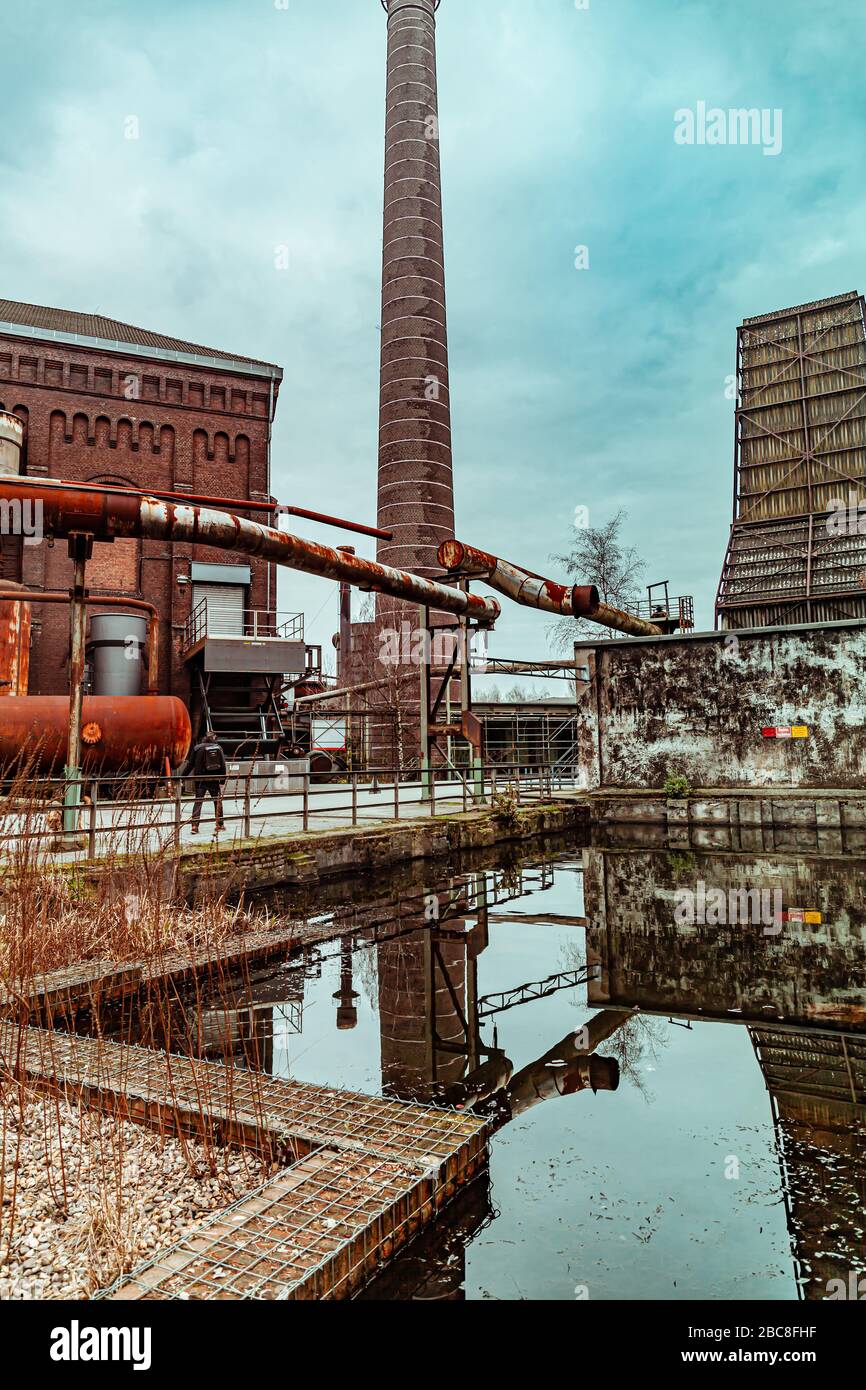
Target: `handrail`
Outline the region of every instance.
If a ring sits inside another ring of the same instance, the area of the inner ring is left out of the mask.
[[[187,651],[198,642],[209,637],[244,637],[259,640],[304,641],[304,614],[274,609],[249,609],[238,610],[213,597],[205,597],[193,608],[185,622],[183,633],[183,650]],[[221,614],[232,619],[232,626],[219,627]],[[211,623],[212,614],[216,621]],[[236,627],[239,619],[240,630]]]
[[[339,780],[318,781],[311,771],[292,771],[284,758],[284,780],[294,788],[261,789],[262,774],[250,766],[239,776],[228,775],[227,781],[238,785],[236,794],[223,795],[224,824],[240,826],[243,839],[259,836],[279,834],[279,820],[300,822],[283,833],[306,832],[317,815],[333,817],[342,814],[345,824],[355,826],[362,820],[398,820],[411,808],[430,816],[455,810],[455,801],[464,810],[491,804],[496,795],[510,789],[518,805],[550,799],[556,787],[573,788],[578,783],[553,764],[484,764],[471,768],[437,767],[426,772],[416,768],[386,767],[365,772],[346,771]],[[169,776],[121,775],[76,777],[79,792],[90,791],[90,803],[80,802],[79,833],[91,858],[131,850],[130,837],[160,832],[160,846],[180,848],[183,828],[190,825],[190,795],[183,792],[190,779],[175,772]],[[56,828],[49,823],[53,812],[59,812],[71,779],[61,776],[37,779],[43,799],[15,807],[8,797],[0,814],[0,854],[14,845],[42,841],[50,854]],[[123,800],[108,799],[104,793],[111,788],[125,793]],[[6,829],[9,821],[24,821],[24,829]]]

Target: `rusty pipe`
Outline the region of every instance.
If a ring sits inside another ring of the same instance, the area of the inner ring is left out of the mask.
[[[294,707],[330,700],[338,696],[342,697],[355,695],[385,687],[392,683],[417,679],[417,675],[412,672],[398,673],[392,676],[348,687],[334,688],[298,697],[294,702]]]
[[[148,677],[148,695],[156,695],[158,691],[158,661],[159,619],[156,607],[148,601],[120,596],[90,596],[85,599],[85,607],[104,607],[135,610],[146,613],[149,619],[147,649]],[[29,603],[70,604],[70,593],[62,591],[37,591],[20,588],[10,589],[5,582],[0,581],[0,601],[17,601]]]
[[[591,620],[607,627],[635,637],[664,635],[664,630],[656,624],[600,602],[597,611],[593,614],[587,615]]]
[[[179,500],[185,503],[233,509],[239,511],[252,511],[290,514],[331,526],[386,540],[392,540],[392,532],[369,526],[325,513],[297,507],[272,500],[256,501],[249,499],[221,497],[166,490],[156,490],[148,492],[132,488],[122,488],[111,485],[89,483],[87,487],[108,492],[120,492],[137,497],[150,496],[165,500]],[[60,480],[62,486],[76,490],[82,486],[70,480]]]
[[[540,576],[491,554],[450,538],[439,547],[438,558],[440,565],[450,573],[480,578],[518,603],[555,614],[586,618],[603,626],[638,636],[661,635],[661,629],[656,625],[602,603],[595,585],[565,586]]]
[[[474,595],[420,576],[324,546],[231,513],[112,490],[100,491],[87,487],[71,489],[48,480],[26,478],[25,499],[35,508],[45,535],[66,536],[80,531],[91,535],[97,542],[132,536],[227,549],[261,557],[281,565],[334,580],[344,579],[358,587],[472,618],[485,625],[493,624],[502,610],[495,599]],[[0,476],[0,500],[21,499],[21,487]]]

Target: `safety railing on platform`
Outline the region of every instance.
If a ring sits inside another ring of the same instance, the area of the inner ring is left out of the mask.
[[[289,641],[304,641],[304,613],[288,613],[267,609],[244,609],[220,598],[210,597],[200,601],[192,611],[184,624],[183,637],[183,651],[188,651],[199,642],[209,637],[238,637],[259,640],[268,638]]]
[[[194,845],[197,832],[212,832],[231,840],[284,836],[327,826],[331,829],[356,827],[362,823],[469,811],[475,808],[494,806],[506,817],[513,808],[551,800],[577,786],[576,769],[550,765],[527,767],[494,763],[464,769],[383,768],[376,771],[351,771],[325,778],[285,765],[265,774],[255,766],[229,775],[225,782],[208,776],[194,781],[176,774],[159,777],[86,777],[74,785],[66,778],[40,778],[27,784],[9,785],[0,807],[0,852],[30,842],[50,852],[86,852],[89,856]],[[78,826],[71,834],[62,830],[63,803],[77,792]]]

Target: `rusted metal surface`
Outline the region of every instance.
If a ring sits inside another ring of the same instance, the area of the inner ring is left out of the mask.
[[[351,586],[344,580],[340,582],[339,601],[339,627],[336,639],[337,647],[337,679],[339,685],[351,680],[352,650]],[[342,553],[355,554],[353,546],[338,547]]]
[[[661,629],[655,624],[601,603],[596,586],[566,586],[544,578],[493,555],[452,538],[444,542],[439,548],[438,557],[440,565],[451,573],[480,578],[518,603],[556,614],[587,618],[603,626],[637,636],[661,636]]]
[[[603,603],[599,603],[597,610],[593,613],[585,615],[591,620],[611,629],[619,631],[632,636],[658,636],[663,634],[663,629],[659,625]]]
[[[322,524],[388,541],[392,540],[392,532],[360,523],[350,521],[323,513],[280,503],[277,510],[281,513],[315,521]]]
[[[31,616],[26,594],[23,587],[11,581],[0,581],[0,696],[26,696],[28,688]],[[8,601],[3,601],[7,593],[11,596]]]
[[[148,695],[155,695],[158,691],[158,665],[159,619],[156,607],[147,601],[123,596],[86,597],[85,605],[91,607],[118,609],[145,613],[149,618],[147,647]],[[68,605],[70,601],[69,592],[28,590],[22,588],[17,596],[19,602],[59,605]],[[5,604],[0,606],[0,675],[2,675],[2,660],[3,644],[2,611]],[[13,692],[0,690],[0,694],[5,693],[27,694],[26,687]],[[4,585],[0,584],[0,598],[3,592]]]
[[[166,757],[174,768],[186,758],[192,737],[189,717],[184,703],[175,697],[149,696],[83,697],[80,724],[88,733],[81,746],[81,765],[86,772],[132,772],[163,769]],[[0,702],[0,767],[8,770],[17,764],[41,771],[58,771],[65,763],[71,703],[68,696],[10,697]]]
[[[78,531],[90,533],[95,540],[111,540],[125,535],[210,546],[261,556],[282,565],[338,581],[344,579],[357,586],[460,615],[464,614],[491,625],[502,610],[494,599],[472,595],[440,583],[283,532],[232,513],[111,490],[100,491],[89,487],[73,488],[45,480],[0,478],[0,499],[23,496],[41,505],[45,535],[66,536]]]
[[[300,705],[331,700],[338,697],[344,699],[384,687],[393,683],[395,677],[389,676],[379,680],[366,682],[349,687],[336,688],[320,688],[309,693],[296,694],[294,705]],[[395,679],[409,679],[408,675]],[[302,688],[297,686],[296,691]]]
[[[131,488],[120,488],[102,484],[88,484],[89,487],[110,492],[123,492],[136,497],[151,496],[164,500],[178,500],[188,504],[204,505],[243,511],[282,513],[313,520],[322,524],[345,529],[377,538],[390,539],[392,533],[325,513],[297,507],[274,500],[260,501],[240,498],[230,498],[166,490],[152,490],[148,492]],[[62,483],[68,487],[77,488],[81,485],[65,478]]]

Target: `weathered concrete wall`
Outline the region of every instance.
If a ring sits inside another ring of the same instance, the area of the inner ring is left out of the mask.
[[[603,789],[588,795],[593,825],[623,830],[631,828],[640,833],[649,828],[664,827],[669,845],[754,850],[800,847],[806,839],[817,852],[836,853],[858,841],[866,846],[866,792],[814,788],[796,790],[778,786],[770,795],[764,790],[738,788],[671,798],[653,790]]]
[[[580,760],[587,788],[661,789],[670,772],[683,774],[693,788],[773,787],[856,788],[866,787],[866,623],[845,621],[837,624],[577,644],[577,667],[587,668],[588,679],[577,682]],[[764,739],[761,727],[807,724],[809,738],[790,740]]]
[[[591,926],[587,934],[587,950],[599,966],[599,977],[589,985],[589,1002],[598,1008],[609,1004],[755,1021],[866,1029],[866,860],[857,856],[826,857],[803,853],[737,854],[591,848],[584,850],[585,910]],[[728,895],[751,890],[780,893],[784,912],[797,909],[821,912],[821,922],[815,925],[786,921],[779,926],[749,919],[716,924],[711,920],[686,923],[677,920],[678,894],[685,890],[697,897],[702,887],[707,903],[715,890]]]

